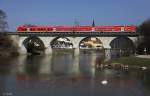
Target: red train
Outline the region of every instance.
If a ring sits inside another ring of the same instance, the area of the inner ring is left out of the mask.
[[[96,27],[88,26],[19,26],[17,29],[18,32],[136,32],[136,26],[94,26]]]

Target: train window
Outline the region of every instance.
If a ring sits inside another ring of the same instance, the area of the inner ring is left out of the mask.
[[[35,31],[35,28],[30,28],[30,31]]]
[[[47,31],[52,31],[54,29],[51,28],[47,28]]]

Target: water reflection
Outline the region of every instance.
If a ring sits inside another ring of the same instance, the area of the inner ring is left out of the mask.
[[[95,75],[95,70],[96,66],[94,65],[98,64],[101,64],[104,60],[104,56],[103,52],[99,51],[98,52],[96,51],[97,52],[93,51],[88,51],[90,50],[87,51],[83,50],[85,51],[81,51],[79,57],[79,67],[81,74],[83,74],[85,76],[90,76],[94,77]]]
[[[77,57],[74,57],[73,53],[69,52],[65,52],[59,51],[61,52],[56,51],[58,52],[54,51],[52,55],[52,59],[51,63],[52,61],[51,67],[52,65],[52,70],[55,75],[68,75],[72,73],[71,70],[72,72],[73,66],[73,59]]]
[[[71,77],[79,75],[88,76],[94,76],[95,72],[95,65],[96,63],[99,64],[103,61],[103,55],[92,51],[93,52],[88,53],[84,53],[80,52],[80,54],[76,54],[72,52],[66,52],[58,51],[59,50],[52,52],[52,55],[44,56],[33,56],[35,55],[20,56],[18,64],[18,74],[31,75],[42,75],[65,76],[71,76]]]
[[[16,62],[13,57],[9,58],[5,57],[0,57],[0,96],[3,95],[12,94],[10,93],[12,92],[8,91],[9,87],[8,85],[7,87],[8,83],[10,83],[9,80],[14,72],[15,72],[15,67]],[[14,69],[14,70],[12,69],[13,67]],[[10,85],[11,87],[11,84]]]
[[[149,70],[122,70],[105,68],[101,70],[96,69],[95,65],[97,64],[101,64],[103,62],[104,58],[104,53],[100,51],[82,51],[78,52],[78,50],[71,52],[73,51],[60,51],[56,50],[58,51],[53,51],[52,55],[42,56],[37,56],[29,55],[31,56],[24,55],[20,56],[17,58],[11,58],[10,60],[6,59],[7,60],[1,59],[4,63],[3,62],[0,66],[1,70],[0,71],[0,84],[1,82],[0,92],[12,92],[14,96],[40,96],[44,94],[44,96],[71,96],[82,96],[80,95],[95,96],[99,95],[106,96],[149,96],[150,88],[149,78],[150,72]],[[106,82],[107,80],[107,84],[103,84],[100,82]]]

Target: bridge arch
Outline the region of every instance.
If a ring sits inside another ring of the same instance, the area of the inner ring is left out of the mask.
[[[94,37],[96,38],[102,42],[103,48],[107,49],[116,48],[114,47],[113,46],[114,42],[122,40],[123,39],[118,39],[122,37],[121,36],[119,37],[114,36],[110,37],[98,36],[100,37]],[[52,47],[51,45],[53,41],[59,39],[57,38],[61,38],[59,37],[49,36],[34,36],[40,39],[44,44],[45,50],[45,54],[49,54],[53,51],[52,50],[51,51]],[[67,37],[61,37],[62,38],[68,38],[65,40],[68,40],[69,39],[72,44],[73,48],[78,50],[79,48],[80,43],[81,45],[81,41],[87,38],[91,38],[90,37],[86,37],[82,36],[74,37],[71,36]],[[23,43],[26,39],[30,37],[30,35],[28,36],[20,36],[18,42],[19,40],[18,44],[19,50],[17,51],[21,54],[26,54],[27,52],[25,46],[24,47]],[[124,41],[126,40],[132,42],[132,43],[136,48],[137,39],[138,41],[137,37],[124,36],[121,38],[126,38]]]
[[[129,38],[126,36],[121,36],[117,37],[110,42],[111,50],[118,50],[119,53],[121,50],[122,54],[130,55],[128,54],[133,54],[135,50],[135,46],[133,41]]]
[[[50,43],[50,45],[52,49],[57,48],[65,48],[72,49],[73,48],[73,44],[71,40],[69,38],[65,37],[57,37],[53,39]]]
[[[80,49],[83,48],[94,48],[97,49],[95,48],[103,49],[104,48],[103,45],[102,41],[98,38],[94,37],[86,37],[82,39],[79,43],[79,47]]]
[[[26,49],[27,53],[34,53],[39,54],[40,53],[44,53],[45,49],[45,46],[42,40],[38,37],[33,35],[34,36],[30,36],[24,39],[24,42],[23,40],[22,44]]]
[[[121,37],[117,37],[110,42],[110,45],[112,49],[116,48],[115,49],[117,48],[122,49],[131,49],[135,48],[134,44],[132,40],[125,36],[119,36]]]

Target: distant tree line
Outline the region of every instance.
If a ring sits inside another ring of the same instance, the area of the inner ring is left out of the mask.
[[[140,34],[140,44],[139,42],[137,50],[138,54],[150,54],[150,19],[149,19],[145,21],[138,27],[138,30]]]

